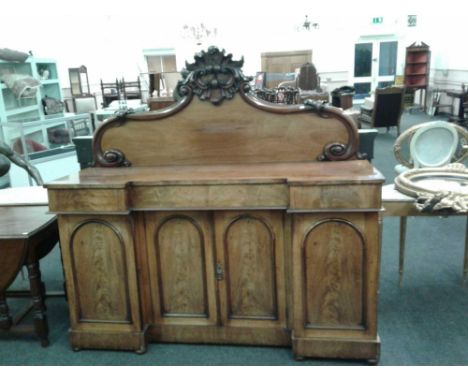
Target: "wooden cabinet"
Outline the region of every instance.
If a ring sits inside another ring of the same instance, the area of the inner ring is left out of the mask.
[[[414,43],[406,48],[406,54],[404,78],[404,84],[408,91],[412,93],[416,90],[424,91],[424,106],[426,109],[427,99],[427,88],[429,84],[430,64],[431,56],[429,46],[423,42],[420,44]],[[421,94],[421,101],[422,99],[422,92]]]
[[[75,175],[47,184],[50,210],[58,215],[71,319],[71,342],[73,347],[144,350],[147,342],[212,343],[291,346],[296,357],[332,357],[377,360],[380,346],[376,314],[379,253],[379,218],[383,177],[367,161],[357,160],[358,141],[356,126],[339,109],[318,104],[278,106],[260,101],[249,92],[248,80],[239,71],[241,64],[215,48],[209,49],[210,76],[204,77],[203,55],[198,56],[181,88],[181,99],[166,109],[106,121],[94,135],[94,158],[98,168],[88,168]],[[216,62],[224,62],[220,80],[227,81],[220,89],[212,89],[215,83]]]
[[[135,255],[134,227],[131,219],[127,216],[111,216],[80,215],[76,216],[59,216],[61,243],[68,243],[61,248],[64,260],[64,270],[70,307],[70,319],[71,325],[70,338],[73,348],[104,348],[115,347],[143,352],[147,348],[141,319]]]
[[[148,247],[148,262],[150,274],[150,286],[152,298],[153,324],[164,326],[179,325],[191,326],[210,325],[216,325],[218,318],[215,285],[215,268],[213,228],[210,222],[208,213],[204,212],[149,212],[144,215],[145,224],[146,240]]]
[[[352,348],[354,354],[359,354],[359,358],[378,359],[379,347],[376,324],[377,306],[376,307],[379,259],[375,254],[380,250],[376,246],[379,239],[378,213],[361,213],[333,214],[302,214],[294,216],[293,249],[293,285],[294,295],[293,352],[299,356],[315,356],[344,357]]]
[[[282,213],[269,211],[217,211],[213,212],[147,212],[144,216],[150,275],[151,302],[153,314],[150,335],[165,341],[251,343],[250,335],[253,328],[265,328],[262,344],[286,344],[290,341],[282,334],[286,328],[286,301]],[[206,334],[221,329],[225,340]],[[281,332],[279,341],[275,332]]]

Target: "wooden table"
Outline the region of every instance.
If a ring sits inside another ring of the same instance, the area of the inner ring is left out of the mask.
[[[0,317],[0,330],[6,330],[25,331],[16,325],[22,317],[12,318],[6,301],[7,289],[15,279],[22,267],[27,266],[33,303],[34,325],[34,331],[40,339],[42,346],[48,346],[48,325],[45,311],[44,296],[45,292],[39,267],[39,260],[51,251],[58,240],[58,230],[56,216],[48,213],[47,196],[46,190],[41,187],[26,187],[22,188],[11,188],[0,190]]]
[[[402,284],[404,269],[405,243],[406,241],[407,216],[422,216],[426,217],[443,216],[460,216],[460,214],[443,212],[445,213],[425,213],[421,212],[415,207],[414,198],[407,196],[394,189],[394,184],[390,184],[382,187],[382,203],[385,210],[384,212],[384,216],[396,216],[400,218],[400,230],[399,253],[399,265],[400,285]],[[468,273],[468,220],[467,222],[465,237],[465,247],[463,271],[463,283],[466,284]]]

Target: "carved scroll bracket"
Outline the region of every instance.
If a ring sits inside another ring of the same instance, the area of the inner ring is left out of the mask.
[[[348,135],[348,142],[346,143],[336,142],[330,143],[324,146],[323,153],[318,156],[317,161],[335,161],[346,160],[355,157],[358,159],[365,159],[357,153],[358,143],[358,136],[357,132],[349,118],[345,116],[342,112],[338,111],[339,109],[328,106],[326,103],[312,100],[307,100],[303,103],[310,111],[318,114],[322,118],[336,118],[344,122]]]

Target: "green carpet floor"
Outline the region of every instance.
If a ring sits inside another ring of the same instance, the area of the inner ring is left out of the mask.
[[[398,218],[384,218],[378,319],[379,333],[382,341],[380,365],[468,365],[468,287],[462,287],[462,270],[466,219],[462,217],[434,218],[408,218],[408,226],[404,286],[398,286]],[[42,349],[37,340],[30,336],[9,336],[0,338],[0,365],[295,365],[299,366],[322,365],[364,365],[364,362],[310,359],[300,362],[294,361],[290,348],[169,344],[149,344],[147,354],[139,355],[130,352],[85,350],[76,353],[72,351],[68,343],[68,315],[67,304],[64,298],[49,298],[47,302],[50,331],[50,346]],[[395,161],[392,149],[395,138],[395,130],[388,133],[381,129],[376,139],[374,164],[387,178],[387,183],[393,183]],[[62,284],[59,254],[57,249],[43,261],[42,270],[48,290],[59,290]],[[404,114],[402,120],[403,129],[430,119],[422,113]],[[17,288],[27,283],[20,278],[14,283]]]

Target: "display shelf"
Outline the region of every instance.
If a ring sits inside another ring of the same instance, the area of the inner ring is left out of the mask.
[[[405,71],[405,75],[407,76],[416,75],[425,75],[427,74],[427,70],[428,68],[426,64],[407,64]]]
[[[0,73],[5,74],[20,74],[32,76],[34,75],[32,66],[28,59],[26,62],[22,63],[12,62],[8,61],[0,60]]]
[[[41,99],[45,96],[51,97],[57,99],[61,99],[61,90],[60,85],[57,81],[55,82],[43,82],[42,87],[41,85],[40,89]]]
[[[9,87],[4,83],[0,83],[0,123],[19,122],[27,122],[33,120],[40,121],[46,119],[42,104],[42,98],[46,96],[54,98],[63,101],[62,91],[58,77],[57,63],[53,60],[37,58],[32,56],[22,63],[0,60],[0,73],[13,74],[21,74],[30,76],[40,81],[41,85],[33,97],[17,99]],[[63,117],[63,112],[55,116]]]
[[[430,53],[429,46],[422,42],[420,44],[414,43],[406,48],[406,53],[404,75],[404,83],[405,87],[414,91],[417,90],[424,90],[424,102],[422,99],[423,92],[420,93],[420,104],[424,103],[424,109],[427,110],[427,88],[429,83],[430,63]]]
[[[63,115],[32,121],[20,121],[4,123],[1,127],[2,132],[0,135],[7,144],[18,152],[23,153],[21,140],[23,135],[28,149],[28,155],[37,150],[47,150],[71,145],[73,137],[79,135],[87,135],[92,134],[92,124],[90,114],[86,113],[79,114],[69,113]]]
[[[33,105],[25,106],[16,108],[8,111],[6,113],[7,116],[10,116],[22,114],[37,110],[37,105],[35,104]],[[37,116],[39,117],[39,113]]]

